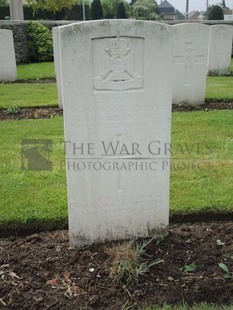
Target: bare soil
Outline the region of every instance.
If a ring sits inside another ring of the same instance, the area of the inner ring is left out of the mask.
[[[50,107],[45,105],[42,107],[23,108],[9,109],[0,109],[0,120],[11,120],[32,119],[54,118],[57,115],[63,115],[63,111],[62,109]],[[173,112],[185,111],[189,112],[194,111],[205,111],[207,112],[211,110],[233,109],[233,102],[205,102],[207,103],[197,105],[179,104],[175,105],[174,104],[172,108]]]
[[[145,306],[159,304],[179,304],[185,301],[189,304],[204,302],[219,304],[233,304],[233,222],[220,223],[175,224],[170,226],[169,235],[159,243],[154,240],[147,246],[145,259],[150,262],[160,258],[164,262],[151,267],[150,271],[144,275],[132,280],[127,286],[122,283],[114,282],[110,276],[112,262],[106,251],[106,247],[113,247],[117,243],[109,243],[88,247],[78,250],[69,249],[68,236],[68,230],[49,232],[44,232],[23,237],[9,237],[0,239],[0,309],[53,309],[65,310],[74,309],[130,309],[141,309]],[[184,272],[180,268],[193,263],[197,264],[195,270]],[[229,269],[228,278],[224,277],[225,272],[219,267],[219,263],[224,263]]]

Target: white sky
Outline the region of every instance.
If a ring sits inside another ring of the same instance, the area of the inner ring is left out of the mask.
[[[189,12],[192,11],[196,10],[197,11],[204,11],[206,10],[206,6],[207,0],[189,0]],[[183,12],[182,13],[186,11],[186,0],[168,0],[168,2],[181,12]],[[233,0],[226,0],[226,6],[230,8],[231,10],[233,7]],[[220,0],[209,0],[209,5],[218,4],[223,2]],[[161,0],[157,0],[158,6],[161,2]]]

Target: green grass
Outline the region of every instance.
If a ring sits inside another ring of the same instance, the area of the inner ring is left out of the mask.
[[[1,195],[0,206],[0,218],[3,222],[15,220],[25,222],[35,219],[60,219],[67,216],[66,205],[66,196],[65,169],[62,167],[64,158],[63,151],[63,123],[62,118],[55,118],[50,121],[46,120],[36,120],[8,121],[4,121],[0,122],[0,129],[1,135],[0,140],[2,144],[0,171],[1,178],[0,181],[0,191]],[[52,154],[53,167],[53,171],[27,171],[21,170],[21,157],[20,153],[21,147],[21,139],[53,139],[53,156]]]
[[[17,107],[47,106],[45,105],[53,106],[57,106],[58,104],[57,92],[55,83],[37,84],[27,84],[21,83],[23,84],[0,84],[0,108]]]
[[[233,210],[232,186],[233,182],[233,177],[232,173],[233,165],[233,128],[232,124],[233,116],[233,111],[226,110],[224,111],[198,112],[190,113],[173,113],[172,140],[173,151],[171,171],[171,201],[170,203],[172,212],[198,212],[211,210],[216,212]],[[187,149],[184,144],[187,144]]]
[[[52,106],[58,106],[58,102],[56,85],[55,83],[37,84],[20,84],[15,83],[11,84],[0,84],[0,108],[17,107],[24,107],[43,106],[47,105]],[[233,77],[208,77],[207,82],[206,98],[209,100],[233,100]]]
[[[216,100],[232,100],[233,98],[233,77],[208,77],[207,79],[206,98],[206,99],[211,100],[211,99]]]
[[[2,83],[0,86],[0,108],[19,107],[48,106],[58,106],[56,83],[40,84],[19,84],[15,83],[11,84],[6,84]],[[206,99],[211,100],[233,100],[233,77],[208,77],[207,80]],[[21,65],[18,66],[18,80],[27,79],[37,79],[54,78],[54,64],[52,63],[40,63]],[[230,65],[233,71],[233,59]]]
[[[0,173],[0,221],[5,224],[11,221],[20,221],[24,223],[34,220],[52,219],[56,220],[65,218],[67,214],[66,185],[63,148],[63,120],[60,116],[53,119],[12,121],[0,121],[0,138],[1,150]],[[218,212],[233,211],[232,191],[233,177],[232,173],[233,163],[233,128],[232,123],[233,111],[222,111],[179,113],[173,113],[172,139],[173,151],[178,150],[173,156],[171,174],[171,191],[170,204],[172,213],[187,212],[201,212],[209,210]],[[21,144],[21,139],[53,139],[53,151],[52,155],[53,171],[21,171],[21,160],[20,156]],[[204,157],[212,166],[208,170],[205,165],[197,169],[189,169],[185,167],[177,167],[178,163],[182,163],[186,166],[188,162],[198,163],[195,156],[202,163]],[[208,155],[197,154],[197,143],[203,144],[199,147],[202,153],[208,151],[207,145],[213,151]],[[191,154],[184,153],[185,142],[189,148],[194,145]],[[179,144],[183,149],[183,155]]]
[[[39,63],[27,64],[19,65],[17,66],[17,70],[18,80],[33,79],[42,79],[55,78],[54,65],[54,63],[52,62],[46,62],[44,63]]]

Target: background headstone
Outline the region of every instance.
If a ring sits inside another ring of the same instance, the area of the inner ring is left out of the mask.
[[[151,22],[117,20],[113,21],[100,21],[79,23],[60,27],[61,65],[63,90],[68,192],[70,245],[74,247],[109,240],[151,236],[157,231],[167,227],[169,219],[169,178],[170,172],[169,163],[170,153],[164,151],[165,144],[170,144],[172,87],[171,74],[172,36],[172,26]]]
[[[209,31],[210,27],[206,25],[190,23],[173,25],[174,32],[173,33],[173,103],[177,104],[182,103],[203,103],[205,99],[207,68],[208,49],[209,39]]]
[[[54,57],[54,61],[56,80],[58,96],[59,108],[63,108],[62,90],[61,71],[61,66],[60,47],[60,33],[59,35],[60,28],[58,27],[54,27],[52,32],[53,34],[53,45]]]
[[[16,63],[14,45],[13,38],[13,34],[11,30],[8,30],[0,29],[0,81],[13,81],[17,79],[17,74]]]
[[[208,68],[209,72],[211,72],[218,71],[220,74],[225,72],[229,69],[231,62],[232,43],[233,37],[233,27],[229,25],[215,25],[210,27],[210,36],[209,47]]]

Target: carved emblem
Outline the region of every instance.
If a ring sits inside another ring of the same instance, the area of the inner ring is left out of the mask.
[[[104,43],[104,49],[101,51],[94,51],[97,53],[104,53],[99,58],[98,55],[93,55],[95,72],[94,73],[94,88],[97,90],[124,90],[138,88],[143,88],[143,79],[141,66],[138,66],[137,61],[143,62],[143,59],[138,58],[143,56],[143,43],[139,49],[140,50],[134,50],[130,43],[131,40],[125,37],[119,37],[114,38],[106,38]],[[133,38],[135,40],[144,41],[140,38]]]

